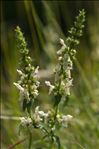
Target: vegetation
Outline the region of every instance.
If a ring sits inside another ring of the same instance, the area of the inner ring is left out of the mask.
[[[25,10],[30,28],[31,37],[28,36],[28,41],[26,41],[20,27],[15,28],[16,35],[15,37],[12,27],[7,38],[4,30],[1,36],[2,55],[4,59],[2,59],[2,74],[1,72],[2,94],[1,99],[2,111],[1,115],[2,121],[1,125],[2,133],[2,148],[16,148],[21,149],[25,148],[46,149],[48,148],[53,149],[57,148],[60,149],[77,149],[81,148],[88,149],[98,148],[99,144],[98,140],[99,134],[98,121],[99,123],[98,110],[99,80],[98,73],[99,62],[98,51],[98,44],[94,43],[97,38],[97,26],[93,25],[89,21],[89,27],[87,23],[89,20],[88,15],[86,21],[86,27],[84,31],[84,35],[78,51],[77,48],[79,43],[79,39],[82,35],[85,19],[85,11],[82,9],[76,19],[73,26],[68,32],[65,31],[67,38],[64,35],[64,27],[61,27],[57,16],[63,14],[64,10],[64,4],[68,5],[72,3],[59,2],[57,5],[54,1],[52,6],[50,2],[43,1],[38,3],[30,1],[31,2],[25,1],[20,3],[19,1],[21,10],[23,10],[23,5]],[[71,23],[70,18],[74,18],[63,15],[63,18],[68,20],[68,27]],[[18,81],[14,84],[20,92],[20,98],[18,94],[19,94],[13,86],[13,82],[17,79]],[[42,16],[39,12],[38,6],[42,6],[44,8]],[[94,36],[88,39],[87,28]],[[22,30],[26,31],[26,27],[21,25]],[[88,41],[89,39],[94,44],[90,45]],[[87,16],[90,10],[86,8]],[[4,4],[10,4],[4,2],[2,6],[4,10]],[[62,25],[66,25],[61,19]],[[15,71],[17,68],[18,78]],[[1,29],[5,29],[4,24]],[[20,58],[20,66],[18,66],[19,60]],[[52,10],[55,6],[55,12]],[[59,15],[58,12],[58,8],[60,8]],[[49,88],[49,92],[46,86],[46,84]],[[19,17],[24,16],[22,13]],[[6,50],[10,48],[10,52]],[[3,18],[4,14],[2,14],[2,20]],[[93,51],[93,47],[96,49]],[[54,74],[52,69],[54,68]],[[7,138],[4,141],[3,138]],[[14,31],[15,26],[13,28]]]

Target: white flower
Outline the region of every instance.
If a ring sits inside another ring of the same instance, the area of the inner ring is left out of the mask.
[[[63,55],[62,54],[67,47],[64,42],[64,40],[60,38],[61,49],[57,51],[58,56],[59,55]]]
[[[64,51],[66,47],[66,45],[62,46],[60,50],[57,51],[57,55],[62,55],[62,54]]]
[[[38,65],[35,69],[33,76],[34,78],[38,78],[38,71],[39,67]]]
[[[34,72],[36,75],[38,72],[39,66],[37,66]]]
[[[36,90],[37,88],[37,87],[34,83],[31,87],[32,90]]]
[[[48,113],[42,112],[44,111],[40,111],[38,112],[41,117],[47,118],[48,117]]]
[[[32,119],[28,117],[27,119],[27,123],[29,123],[29,125],[32,121]]]
[[[54,86],[50,86],[49,90],[49,94],[51,94],[51,93],[55,87]]]
[[[61,124],[67,123],[71,121],[72,117],[71,115],[66,115],[60,116],[62,115],[57,114],[57,116],[56,116],[59,123],[63,123]]]
[[[48,81],[45,81],[45,83],[48,87],[49,85],[49,94],[51,94],[51,93],[55,87],[54,85],[50,85],[52,84]]]
[[[70,95],[70,88],[68,87],[69,88],[65,88],[65,91],[66,95]]]
[[[39,87],[40,83],[39,81],[36,81],[36,86]]]
[[[17,69],[17,71],[19,75],[23,75],[22,71]]]
[[[37,91],[36,89],[32,92],[35,98],[38,96],[38,89]]]
[[[34,95],[35,98],[38,96],[38,90],[37,90],[38,87],[36,84],[31,85],[31,92],[32,92],[32,94]],[[37,82],[38,83],[38,82]],[[39,85],[39,84],[38,84]]]
[[[32,119],[28,117],[27,118],[23,117],[20,118],[21,122],[22,127],[23,126],[27,126],[31,124],[32,123]]]
[[[39,114],[39,107],[38,105],[35,109],[35,112],[33,118],[34,116],[34,120],[36,123],[40,123],[42,120],[42,119]]]
[[[39,111],[39,107],[38,105],[35,109],[35,113],[37,113],[37,115]]]
[[[56,54],[61,55],[63,51],[61,49],[56,52],[58,53]]]
[[[13,83],[19,90],[22,96],[25,96],[28,101],[30,100],[28,91],[26,90],[28,89],[25,89],[20,85],[17,83]]]
[[[69,80],[68,79],[65,85],[65,93],[68,95],[70,95],[70,88],[72,85],[72,81],[73,79]]]
[[[61,55],[58,59],[60,62],[62,60],[62,56]]]
[[[66,72],[69,79],[71,78],[71,71],[70,70],[66,70],[68,71]]]
[[[63,122],[62,121],[62,119],[60,115],[58,113],[57,116],[56,116],[59,123]]]
[[[24,118],[26,117],[21,117],[20,119],[22,124],[23,123],[24,123],[26,119]]]
[[[47,86],[51,86],[51,85],[50,81],[45,81],[45,83]]]
[[[65,49],[66,47],[66,45],[63,39],[60,38],[60,44],[62,45],[62,49]]]
[[[60,42],[62,46],[63,45],[65,44],[63,39],[60,38]]]
[[[33,116],[35,123],[40,124],[40,122],[42,122],[44,120],[46,124],[47,119],[49,114],[44,112],[45,111],[39,111],[39,107],[38,105],[35,109],[35,112]]]
[[[35,114],[36,114],[40,116],[47,116],[49,114],[44,112],[45,111],[39,111],[39,107],[38,105],[35,109]]]
[[[63,123],[64,122],[68,122],[71,121],[72,117],[71,115],[63,115],[62,118]]]
[[[23,93],[24,92],[24,88],[20,85],[17,83],[13,83],[20,91],[21,92]]]

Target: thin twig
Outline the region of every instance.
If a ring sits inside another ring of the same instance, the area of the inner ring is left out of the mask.
[[[24,142],[27,138],[27,137],[24,138],[18,141],[14,144],[10,145],[7,149],[12,149],[16,147],[18,145]]]

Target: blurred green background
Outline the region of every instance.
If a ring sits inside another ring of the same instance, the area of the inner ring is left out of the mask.
[[[48,95],[48,90],[44,84],[44,80],[49,80],[53,81],[52,71],[57,63],[56,51],[60,48],[58,44],[59,38],[65,38],[68,34],[68,30],[72,26],[76,16],[77,16],[80,9],[84,8],[86,12],[86,21],[85,25],[84,34],[80,40],[81,42],[77,52],[77,60],[72,71],[72,75],[74,79],[73,84],[71,95],[68,106],[64,107],[63,111],[64,113],[73,115],[74,120],[70,127],[64,129],[58,134],[61,134],[61,141],[63,145],[64,149],[99,149],[99,2],[97,1],[54,1],[42,1],[38,0],[34,1],[12,1],[1,1],[1,66],[1,116],[23,116],[24,114],[21,109],[21,106],[17,89],[13,86],[13,82],[17,81],[17,76],[16,69],[19,68],[19,52],[16,47],[15,38],[15,33],[14,31],[17,25],[19,25],[24,33],[28,46],[30,50],[30,54],[33,60],[34,65],[39,65],[41,78],[40,94],[37,101],[43,109],[49,109],[51,104],[53,103],[52,99]],[[1,148],[6,149],[12,144],[13,144],[25,136],[19,136],[18,131],[19,121],[9,119],[2,119],[1,124]],[[15,147],[17,149],[27,149],[27,145],[28,141],[26,140],[25,142],[20,144]],[[32,149],[44,149],[47,147],[43,144],[35,144]],[[41,135],[37,132],[35,132],[33,137],[34,141],[38,139]]]

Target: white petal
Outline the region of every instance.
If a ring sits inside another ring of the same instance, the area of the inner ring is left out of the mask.
[[[39,73],[38,72],[39,66],[37,66],[35,70],[35,74]]]
[[[22,92],[24,92],[24,88],[20,85],[17,83],[12,83]]]
[[[22,71],[17,69],[17,71],[19,75],[23,75]]]
[[[50,81],[45,81],[45,83],[47,86],[51,86],[51,85]]]
[[[60,38],[60,42],[63,46],[64,44],[64,40]]]
[[[70,115],[65,115],[67,116],[63,115],[62,117],[63,121],[67,122],[71,120],[72,118],[72,116]]]

